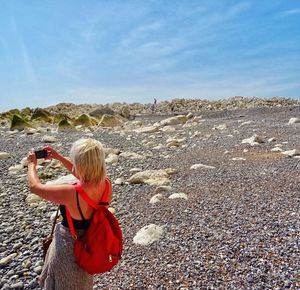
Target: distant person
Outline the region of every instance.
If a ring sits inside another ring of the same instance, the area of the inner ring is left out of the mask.
[[[70,233],[66,215],[66,207],[69,209],[78,238],[84,234],[90,223],[94,211],[75,190],[75,185],[66,184],[54,185],[42,184],[39,179],[36,169],[37,161],[34,151],[29,151],[27,159],[28,161],[28,180],[30,191],[35,194],[47,200],[60,205],[60,211],[63,219],[61,223],[56,224],[52,243],[48,249],[40,279],[40,286],[47,290],[93,290],[93,277],[78,266],[75,261],[74,250],[74,241]],[[46,159],[55,159],[60,161],[74,176],[78,178],[84,191],[95,203],[104,202],[110,202],[112,198],[111,191],[104,194],[106,182],[106,171],[104,150],[100,142],[93,139],[80,139],[73,144],[70,153],[71,161],[62,156],[54,149],[50,147],[44,147],[48,154]]]
[[[150,108],[152,113],[154,113],[157,105],[157,100],[158,99],[154,98],[154,101]]]
[[[173,104],[172,103],[170,108],[173,115],[174,112],[175,110],[175,105]]]

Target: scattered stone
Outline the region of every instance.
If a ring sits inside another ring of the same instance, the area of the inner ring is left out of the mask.
[[[232,160],[236,161],[247,160],[245,158],[241,157],[235,157],[233,158],[232,159]]]
[[[146,127],[142,127],[135,130],[135,132],[140,133],[154,133],[159,131],[159,127],[157,126],[148,126]]]
[[[118,155],[112,153],[110,154],[109,154],[107,158],[105,160],[106,164],[114,164],[118,163]]]
[[[33,194],[29,193],[25,200],[28,204],[34,204],[38,203],[42,201],[42,198],[35,194]]]
[[[238,126],[240,127],[244,127],[242,126],[248,125],[254,122],[252,121],[247,121],[242,123]]]
[[[170,195],[169,198],[170,199],[179,199],[179,198],[188,200],[188,198],[187,194],[183,193],[174,193]]]
[[[139,230],[133,239],[133,241],[135,244],[139,244],[145,246],[151,244],[156,241],[157,241],[162,238],[163,232],[163,228],[154,224],[149,224],[151,225],[148,225]]]
[[[202,169],[216,169],[214,168],[216,167],[207,165],[201,164],[195,164],[191,166],[190,169],[194,170],[195,168],[195,170]]]
[[[42,142],[47,143],[53,143],[57,142],[57,140],[54,136],[46,135],[42,137]]]
[[[17,256],[17,253],[13,253],[9,255],[8,256],[1,259],[0,262],[0,267],[5,266],[9,263],[11,262],[11,260]]]
[[[289,122],[288,123],[289,125],[297,123],[300,123],[300,119],[293,117],[295,118],[290,118]]]
[[[130,177],[128,181],[131,184],[135,184],[144,183],[157,186],[168,185],[170,184],[170,180],[168,178],[168,173],[164,170],[148,170],[140,172],[139,172]]]
[[[114,184],[118,185],[122,185],[126,183],[125,182],[124,178],[120,177],[122,178],[117,178],[114,182]]]
[[[264,142],[261,137],[260,137],[257,135],[253,135],[252,137],[245,139],[242,140],[242,144],[248,143],[249,144],[252,146],[257,145],[263,143],[264,143]]]
[[[300,155],[300,153],[295,149],[291,150],[283,151],[281,153],[284,155],[291,157],[293,157],[299,155]]]
[[[16,283],[11,285],[10,288],[13,289],[23,289],[24,287],[24,283],[22,282],[18,282]]]
[[[146,157],[143,155],[141,155],[134,152],[123,152],[119,154],[121,155],[119,156],[125,157],[123,158],[138,159],[143,159]]]
[[[221,124],[217,126],[212,129],[223,131],[221,130],[226,130],[228,128],[227,125],[228,124]]]
[[[5,160],[9,158],[10,158],[10,154],[6,152],[0,152],[0,160]]]
[[[78,182],[78,179],[72,174],[67,174],[69,175],[62,176],[55,180],[47,181],[46,184],[73,184]]]
[[[163,199],[163,195],[159,193],[155,195],[150,199],[150,204],[158,203],[159,202]]]
[[[184,124],[186,123],[188,119],[187,116],[183,115],[179,115],[174,117],[173,117],[165,119],[166,120],[163,120],[159,123],[161,127],[162,126],[166,126],[175,125]]]
[[[281,152],[284,150],[279,147],[275,147],[270,150],[273,152]]]

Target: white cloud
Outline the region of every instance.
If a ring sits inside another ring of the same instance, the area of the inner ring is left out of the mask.
[[[284,11],[281,13],[281,16],[291,16],[296,14],[300,14],[300,9],[292,9]]]

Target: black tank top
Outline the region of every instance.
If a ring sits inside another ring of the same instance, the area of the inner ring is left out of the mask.
[[[91,221],[91,219],[85,219],[85,218],[81,210],[78,197],[78,193],[76,190],[76,195],[77,207],[79,212],[82,219],[83,220],[72,219],[73,224],[75,229],[87,229]],[[69,228],[68,221],[67,223],[66,210],[65,205],[60,205],[59,208],[63,219],[61,224],[66,227]]]

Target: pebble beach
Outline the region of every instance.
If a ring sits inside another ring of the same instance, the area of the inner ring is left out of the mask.
[[[109,128],[101,127],[91,130],[57,131],[54,124],[41,127],[34,131],[12,131],[5,123],[0,130],[0,289],[40,289],[37,280],[42,268],[42,241],[51,231],[51,217],[55,212],[57,205],[39,199],[30,194],[27,184],[25,156],[30,148],[39,149],[45,146],[51,146],[67,157],[72,143],[81,138],[94,138],[102,142],[106,151],[107,172],[113,186],[112,210],[118,219],[124,235],[124,247],[122,260],[112,271],[94,278],[94,289],[181,289],[300,289],[300,105],[286,106],[233,108],[227,110],[179,111],[158,111],[137,114],[134,120],[125,120],[122,125]],[[62,177],[65,183],[73,180],[57,161],[42,161],[37,169],[42,182],[54,182]]]

